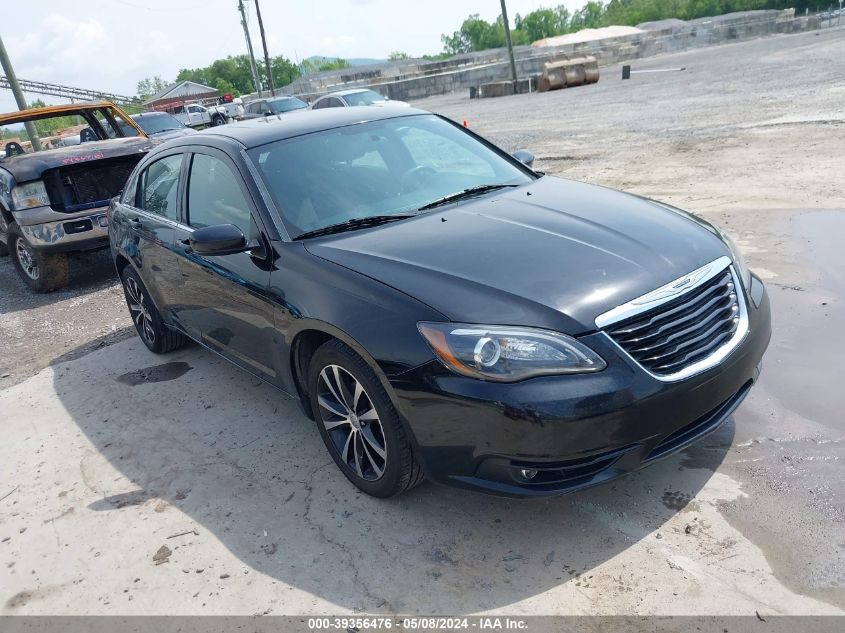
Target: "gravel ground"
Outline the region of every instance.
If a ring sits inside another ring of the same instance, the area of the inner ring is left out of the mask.
[[[539,502],[514,502],[426,485],[398,500],[380,503],[354,493],[330,462],[315,430],[290,401],[194,346],[166,359],[151,356],[128,331],[129,320],[107,256],[97,253],[89,266],[76,266],[73,287],[48,296],[27,295],[7,259],[0,260],[0,413],[5,433],[0,452],[0,505],[0,613],[315,613],[336,612],[661,613],[842,613],[845,608],[845,422],[845,390],[839,389],[845,308],[841,239],[845,232],[845,64],[845,28],[785,36],[642,60],[634,69],[686,67],[684,72],[635,75],[623,83],[619,67],[603,68],[599,84],[557,92],[473,101],[458,93],[415,103],[468,124],[508,149],[532,148],[540,170],[648,195],[701,214],[733,235],[770,289],[775,330],[760,382],[729,424],[697,446],[620,482],[567,497]],[[163,382],[132,384],[138,370],[165,362],[182,363],[159,370]],[[171,550],[167,565],[152,560],[163,544]]]

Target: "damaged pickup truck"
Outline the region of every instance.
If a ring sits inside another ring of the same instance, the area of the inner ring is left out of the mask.
[[[63,287],[69,279],[68,253],[109,247],[107,209],[110,199],[120,193],[132,169],[151,147],[151,142],[136,122],[110,102],[90,102],[31,109],[0,115],[0,256],[10,255],[23,281],[35,292],[48,292]]]

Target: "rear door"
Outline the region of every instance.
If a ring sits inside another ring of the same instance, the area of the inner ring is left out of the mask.
[[[122,198],[120,219],[126,222],[125,233],[131,243],[122,245],[125,252],[132,253],[134,263],[144,283],[160,312],[169,320],[175,303],[179,302],[179,290],[181,279],[177,256],[174,248],[175,230],[178,225],[179,203],[182,179],[182,170],[185,154],[177,150],[149,164],[140,174],[132,189]]]
[[[275,334],[272,305],[268,297],[270,266],[263,255],[270,252],[265,229],[239,171],[224,153],[215,149],[193,147],[195,151],[188,164],[183,225],[177,232],[176,238],[180,253],[179,263],[183,282],[182,303],[178,310],[179,321],[190,334],[237,364],[274,383],[279,379],[274,364]],[[248,240],[256,240],[261,246],[252,251],[223,256],[202,256],[192,252],[187,244],[190,235],[195,229],[218,224],[233,224],[241,229]]]

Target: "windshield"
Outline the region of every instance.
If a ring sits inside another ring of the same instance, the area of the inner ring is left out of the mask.
[[[179,120],[167,113],[151,114],[132,117],[137,124],[148,134],[154,134],[176,129],[182,129],[185,127]]]
[[[424,206],[451,194],[482,185],[526,184],[533,179],[528,173],[456,126],[433,115],[415,115],[365,123],[313,133],[260,146],[249,151],[280,211],[292,237],[353,219],[414,212]]]
[[[386,101],[387,98],[371,90],[367,90],[360,92],[345,94],[343,97],[350,106],[370,105],[374,103]]]
[[[268,102],[273,114],[277,114],[299,109],[307,108],[307,104],[299,99],[294,97],[281,99],[270,101]]]
[[[135,130],[128,126],[118,112],[109,108],[81,108],[54,114],[45,114],[33,113],[26,122],[0,124],[0,160],[20,154],[60,148],[87,142],[137,134]]]

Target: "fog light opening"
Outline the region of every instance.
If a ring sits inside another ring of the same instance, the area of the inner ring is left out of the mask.
[[[530,480],[536,477],[539,472],[535,469],[521,469],[519,472],[520,476],[525,480]]]

